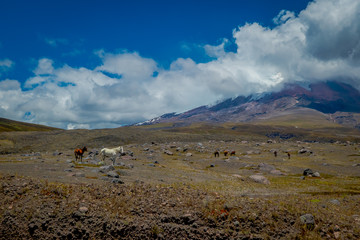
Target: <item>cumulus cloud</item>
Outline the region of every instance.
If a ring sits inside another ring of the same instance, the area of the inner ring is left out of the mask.
[[[20,120],[24,120],[64,128],[92,128],[115,127],[148,119],[169,112],[180,112],[225,98],[264,92],[278,89],[282,84],[290,82],[305,82],[335,80],[350,82],[360,89],[360,69],[359,65],[360,53],[360,2],[351,0],[319,0],[309,4],[307,8],[298,14],[283,10],[273,20],[277,25],[273,28],[264,27],[257,23],[248,23],[233,30],[233,39],[237,47],[237,52],[227,52],[225,47],[229,40],[225,40],[217,46],[204,45],[205,52],[214,59],[206,63],[197,63],[191,59],[180,58],[170,64],[169,69],[162,69],[152,58],[145,58],[135,52],[110,53],[103,51],[96,52],[102,62],[92,70],[84,67],[76,68],[66,65],[55,69],[53,60],[45,58],[39,60],[38,65],[33,71],[34,75],[25,82],[26,92],[22,88],[17,80],[0,80],[0,115]]]
[[[14,66],[14,62],[9,59],[2,59],[4,60],[0,60],[0,75],[1,77],[1,73],[9,70]]]

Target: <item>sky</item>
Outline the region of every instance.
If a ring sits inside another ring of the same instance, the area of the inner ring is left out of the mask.
[[[65,0],[41,1],[1,0],[0,17],[0,117],[66,129],[88,128],[112,128],[144,121],[171,112],[183,112],[199,106],[211,104],[227,98],[279,90],[284,84],[335,80],[348,83],[360,89],[360,0],[318,0],[314,1],[300,0],[295,1],[281,0],[206,0],[155,0],[151,1],[139,0],[128,1],[102,0]]]

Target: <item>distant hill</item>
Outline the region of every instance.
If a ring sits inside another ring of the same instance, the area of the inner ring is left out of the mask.
[[[184,122],[188,123],[201,122],[215,123],[238,122],[278,125],[291,125],[297,127],[335,127],[340,125],[344,125],[350,127],[360,128],[360,92],[356,89],[348,84],[331,81],[311,84],[306,87],[294,84],[287,84],[281,91],[264,94],[257,96],[253,95],[247,97],[241,96],[223,101],[211,106],[201,106],[183,113],[171,113],[163,115],[140,124],[141,125],[171,122]]]
[[[0,132],[4,132],[21,131],[44,131],[59,130],[59,129],[42,125],[27,123],[11,120],[3,118],[0,118]]]

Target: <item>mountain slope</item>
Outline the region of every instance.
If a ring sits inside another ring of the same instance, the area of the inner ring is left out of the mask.
[[[20,131],[44,131],[59,130],[59,129],[51,127],[40,125],[27,123],[11,120],[3,118],[0,118],[0,132]]]
[[[264,122],[282,125],[293,123],[294,126],[300,125],[335,126],[339,124],[360,128],[360,92],[348,84],[336,82],[320,82],[304,87],[293,84],[286,85],[281,91],[266,94],[260,97],[249,96],[249,97],[240,96],[232,99],[228,99],[212,106],[202,106],[180,114],[173,113],[164,115],[146,122],[145,124],[150,124],[166,122],[186,122],[190,123],[197,122],[224,123],[222,122],[254,122],[259,123]]]

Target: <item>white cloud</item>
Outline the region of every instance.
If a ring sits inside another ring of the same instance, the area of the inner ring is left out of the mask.
[[[57,47],[59,45],[66,45],[68,44],[68,40],[63,38],[45,38],[44,41],[49,45],[53,47]]]
[[[38,61],[38,65],[36,69],[33,72],[37,75],[52,74],[54,70],[53,63],[53,61],[51,59],[43,58]]]
[[[0,76],[1,74],[1,73],[9,70],[15,65],[15,63],[9,59],[2,59],[4,60],[0,60]]]
[[[141,57],[139,53],[124,52],[120,53],[108,53],[102,50],[96,53],[103,62],[93,69],[81,67],[77,69],[67,65],[58,68],[54,67],[54,61],[46,58],[40,59],[32,77],[27,80],[24,87],[30,87],[24,92],[17,81],[11,80],[0,81],[0,115],[20,120],[25,120],[65,128],[96,128],[113,127],[145,120],[169,112],[180,112],[224,98],[263,92],[272,90],[287,82],[338,80],[351,82],[360,89],[360,13],[360,2],[351,0],[319,0],[312,3],[296,16],[291,12],[284,10],[273,20],[278,24],[273,29],[264,27],[257,23],[247,24],[233,30],[233,37],[237,48],[237,52],[226,52],[227,39],[217,46],[205,45],[204,48],[208,55],[216,58],[208,63],[197,63],[190,59],[179,58],[171,64],[169,69],[161,69],[153,59]]]

